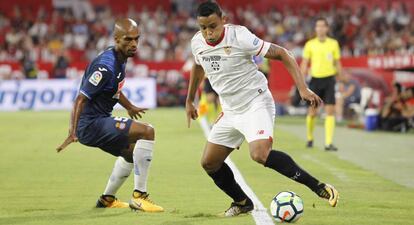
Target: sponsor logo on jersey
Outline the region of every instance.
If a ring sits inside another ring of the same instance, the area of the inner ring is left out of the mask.
[[[101,71],[109,71],[105,68],[98,67],[98,70]]]
[[[260,135],[264,134],[264,130],[260,130],[256,133],[259,135]]]
[[[231,51],[231,46],[227,46],[225,47],[224,48],[224,52],[228,55],[230,55]]]
[[[212,63],[211,61],[211,66],[214,71],[219,71],[220,69],[220,64],[218,62],[214,61]]]
[[[92,85],[97,86],[100,82],[102,79],[102,73],[98,71],[95,71],[91,76],[89,79],[89,81]]]
[[[119,79],[122,73],[120,72],[117,77],[117,79]]]
[[[255,38],[253,42],[254,47],[255,46],[259,43],[259,39],[257,38]]]
[[[206,62],[219,61],[221,60],[221,56],[202,56],[202,61]]]

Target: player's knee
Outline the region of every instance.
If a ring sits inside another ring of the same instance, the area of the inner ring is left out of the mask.
[[[212,173],[218,170],[219,169],[220,169],[221,164],[216,163],[203,159],[201,161],[201,165],[206,172],[208,173]]]
[[[145,131],[143,135],[143,139],[148,140],[154,140],[155,138],[155,130],[153,126],[149,124],[147,125],[146,126]]]
[[[265,164],[269,154],[270,150],[267,146],[260,146],[256,148],[252,150],[251,149],[250,156],[251,158],[258,163],[265,165],[263,164]]]

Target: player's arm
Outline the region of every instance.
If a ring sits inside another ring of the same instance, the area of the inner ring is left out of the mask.
[[[264,57],[271,59],[280,60],[284,65],[293,79],[297,87],[302,98],[310,102],[311,106],[317,107],[323,102],[320,98],[308,88],[304,78],[294,57],[292,53],[286,49],[282,47],[275,44],[271,44],[270,47]]]
[[[194,105],[194,101],[197,90],[199,86],[203,80],[204,76],[204,71],[201,65],[194,63],[194,64],[191,70],[190,77],[189,85],[186,102],[186,110],[188,127],[190,127],[191,119],[195,120],[196,118],[197,120],[198,115],[197,111]]]
[[[87,102],[87,97],[83,94],[81,93],[80,92],[75,100],[71,114],[70,124],[68,137],[66,139],[56,150],[59,152],[65,148],[68,145],[74,142],[75,142],[79,141],[76,135],[76,131],[81,113],[83,110],[86,100]]]
[[[300,65],[301,73],[305,76],[306,76],[308,69],[309,60],[305,58],[302,58],[301,64]]]
[[[106,84],[111,76],[112,76],[108,68],[104,65],[95,65],[91,70],[91,74],[86,74],[83,76],[87,76],[87,80],[86,80],[81,84],[77,98],[75,100],[71,116],[71,121],[69,130],[69,134],[65,141],[57,148],[58,153],[68,145],[79,140],[77,136],[76,137],[76,132],[81,113],[82,113],[84,106],[87,101],[92,99],[101,92],[103,88]]]
[[[311,57],[311,49],[310,44],[311,43],[307,42],[304,47],[303,49],[302,60],[300,66],[301,72],[305,77],[308,73],[308,69],[309,61]]]
[[[132,119],[135,119],[142,118],[142,115],[140,114],[145,114],[145,112],[147,109],[137,107],[130,102],[125,95],[121,92],[120,93],[119,102],[127,111],[129,115]]]

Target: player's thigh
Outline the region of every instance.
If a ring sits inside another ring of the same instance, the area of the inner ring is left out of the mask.
[[[138,140],[141,139],[150,140],[154,140],[155,138],[155,132],[153,126],[147,123],[137,121],[133,120],[129,129],[128,136],[129,143],[134,143]]]
[[[93,135],[93,141],[92,146],[97,147],[115,156],[120,156],[123,149],[127,149],[129,146],[128,135],[128,131],[131,125],[132,121],[128,118],[116,117],[97,118],[89,128],[88,126],[89,131],[87,131]]]
[[[236,128],[241,132],[246,139],[248,143],[258,140],[266,139],[272,141],[273,137],[273,133],[275,116],[275,104],[272,96],[269,90],[261,95],[252,101],[254,101],[248,110],[244,113],[238,117],[236,124]]]
[[[228,112],[222,112],[219,116],[212,128],[207,139],[209,143],[215,143],[213,144],[225,146],[232,149],[237,148],[241,145],[244,140],[244,138],[243,134],[238,131],[233,125],[234,115]]]
[[[207,142],[206,146],[205,147],[201,161],[202,166],[208,173],[217,171],[222,165],[224,161],[233,150],[234,149],[223,145],[215,144],[216,143]]]
[[[272,113],[271,113],[264,109],[262,109],[256,112],[252,115],[248,117],[251,118],[245,121],[248,121],[242,132],[245,136],[246,139],[249,144],[249,149],[251,158],[255,161],[263,164],[266,160],[273,143],[273,139],[274,121],[272,118]]]
[[[273,136],[275,113],[275,107],[273,98],[270,93],[263,93],[263,96],[259,96],[258,99],[254,99],[250,109],[247,112],[243,113],[239,119],[238,118],[239,122],[237,127],[244,136],[249,144],[249,148],[251,157],[256,161],[261,162],[263,158],[266,159],[269,151],[271,149],[273,141]]]

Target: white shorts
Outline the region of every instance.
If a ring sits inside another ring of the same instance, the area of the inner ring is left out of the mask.
[[[275,104],[272,95],[269,90],[266,90],[247,104],[245,110],[242,112],[224,111],[220,114],[209,135],[208,141],[212,143],[225,146],[231,148],[236,148],[240,146],[245,138],[250,144],[250,142],[261,139],[273,139],[273,134],[275,114]]]

